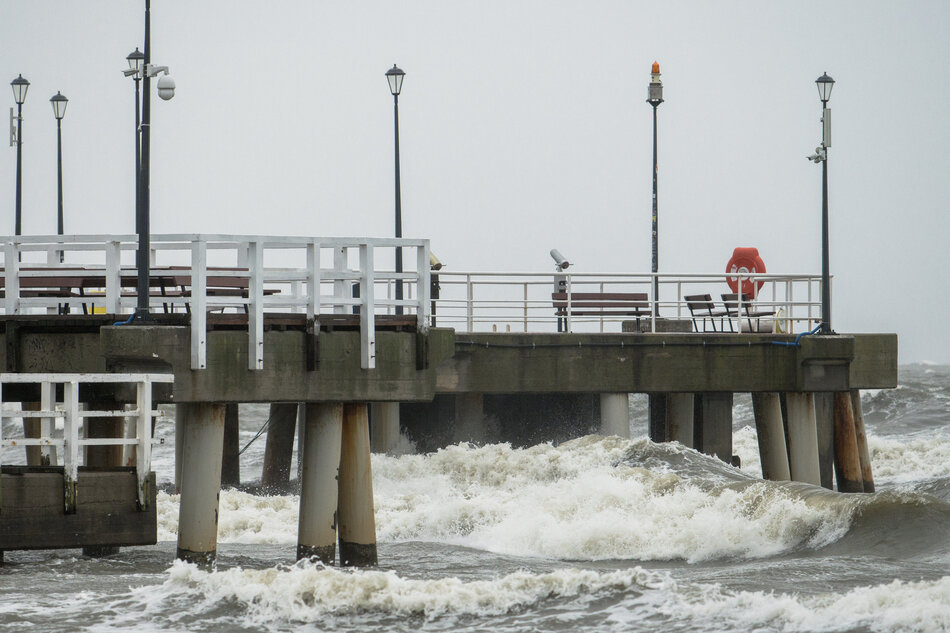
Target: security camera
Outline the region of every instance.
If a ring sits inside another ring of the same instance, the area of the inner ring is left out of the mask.
[[[813,162],[818,163],[822,162],[825,159],[824,152],[821,147],[816,147],[816,153],[813,155],[807,157],[807,159]]]
[[[443,263],[437,258],[435,254],[430,251],[430,269],[434,271],[438,271],[442,269]]]
[[[570,265],[569,261],[556,249],[552,249],[550,252],[550,256],[554,259],[558,271],[562,271],[568,268]]]
[[[162,99],[167,101],[173,98],[175,90],[175,83],[173,79],[166,74],[159,78],[158,83],[158,96]]]

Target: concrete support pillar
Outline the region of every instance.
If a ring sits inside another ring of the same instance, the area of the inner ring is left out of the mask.
[[[670,441],[676,441],[689,448],[694,448],[694,393],[671,393],[668,400],[667,415],[667,426]]]
[[[648,430],[650,440],[657,443],[669,441],[670,439],[668,425],[668,418],[667,411],[669,404],[669,398],[667,393],[655,393],[653,394],[648,394],[648,407],[649,425]]]
[[[713,455],[728,463],[732,463],[732,421],[733,393],[710,392],[699,394],[699,404],[694,407],[694,425],[700,427],[695,435],[701,436],[701,443],[696,448],[706,454]]]
[[[338,503],[343,419],[343,403],[308,403],[300,408],[305,409],[305,421],[304,444],[298,448],[298,458],[303,464],[302,472],[298,528],[297,559],[309,559],[318,560],[326,564],[333,564],[336,550],[336,520]]]
[[[850,392],[835,392],[834,397],[834,433],[835,455],[834,463],[839,492],[864,492],[864,487],[856,435]]]
[[[400,433],[400,407],[398,402],[379,402],[371,404],[371,449],[373,453],[392,453],[398,444]]]
[[[187,424],[183,434],[180,507],[177,557],[188,562],[201,563],[213,563],[216,553],[216,544],[218,511],[225,417],[225,404],[196,403],[179,405],[179,410],[187,408]]]
[[[618,436],[626,439],[630,439],[629,418],[629,397],[627,393],[601,393],[600,398],[601,430],[601,435],[608,436]]]
[[[268,427],[261,481],[262,487],[266,489],[271,488],[284,489],[289,484],[297,413],[297,403],[272,403],[270,407],[270,423]]]
[[[479,393],[460,393],[455,396],[455,424],[453,430],[452,443],[465,442],[483,443],[488,440],[484,413],[483,394]]]
[[[240,486],[240,462],[239,458],[240,442],[239,405],[235,403],[227,403],[225,407],[225,418],[221,480],[222,486]]]
[[[834,490],[834,392],[829,392],[814,393],[815,399],[816,427],[818,440],[819,468],[821,482],[821,486],[830,490]]]
[[[867,440],[866,432],[863,420],[863,413],[859,389],[850,391],[854,418],[856,437],[864,487],[864,492],[870,493],[875,491],[872,469]]]
[[[179,494],[181,490],[181,481],[183,454],[184,438],[185,430],[188,426],[187,419],[190,412],[190,405],[184,404],[175,404],[175,489]]]
[[[377,564],[377,554],[367,404],[344,404],[339,478],[338,527],[340,564],[344,566],[365,566]]]
[[[752,399],[763,478],[768,480],[785,481],[791,479],[788,458],[787,447],[780,398],[778,393],[752,393]]]
[[[810,393],[796,393],[788,392],[786,396],[786,405],[791,478],[795,481],[809,483],[817,486],[821,485],[818,448],[817,427],[814,394]]]

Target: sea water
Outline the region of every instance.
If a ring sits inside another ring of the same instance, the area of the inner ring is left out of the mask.
[[[741,470],[676,444],[653,444],[646,439],[646,399],[632,397],[631,440],[590,435],[555,446],[456,445],[428,455],[372,456],[380,567],[357,570],[294,562],[298,499],[295,495],[261,496],[233,489],[221,492],[217,564],[212,570],[175,561],[178,497],[171,493],[173,454],[171,443],[157,448],[153,466],[164,489],[158,495],[158,544],[98,559],[82,557],[79,551],[8,552],[0,574],[0,630],[21,631],[932,631],[950,631],[950,366],[902,365],[898,389],[864,392],[863,403],[877,493],[846,496],[804,484],[761,481],[750,398],[736,396],[734,450],[741,458]],[[267,407],[241,406],[243,441],[251,439],[266,417]],[[263,454],[262,439],[241,456],[244,479],[259,477]],[[173,439],[173,420],[164,419],[156,432]]]

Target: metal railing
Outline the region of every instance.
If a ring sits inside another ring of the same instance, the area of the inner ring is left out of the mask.
[[[684,295],[710,294],[718,311],[724,310],[721,294],[732,293],[726,280],[736,275],[724,273],[613,273],[449,272],[444,269],[433,275],[433,282],[439,285],[439,297],[432,301],[432,320],[434,324],[466,332],[512,331],[517,332],[554,332],[560,323],[569,332],[597,332],[620,331],[622,322],[635,319],[621,314],[575,315],[570,308],[571,293],[645,293],[650,307],[656,304],[657,310],[638,318],[645,331],[658,331],[657,320],[672,319],[690,320],[691,316]],[[744,315],[747,310],[764,312],[775,311],[774,315],[751,320],[754,329],[790,332],[810,329],[820,321],[821,276],[805,274],[743,274],[743,291],[748,292],[752,281],[763,283],[754,300],[747,305],[739,298],[738,313]],[[715,317],[726,331],[741,331],[749,329],[750,318]],[[552,297],[553,292],[567,293],[567,308],[560,317],[556,312]],[[659,291],[657,298],[653,296],[653,277],[658,279]],[[700,316],[696,318],[701,329],[704,325]]]
[[[206,368],[207,311],[237,310],[247,313],[250,370],[263,369],[263,324],[265,310],[302,313],[317,321],[321,314],[358,311],[360,319],[362,368],[375,368],[375,315],[401,313],[414,316],[420,331],[428,327],[429,289],[429,240],[378,238],[333,238],[183,234],[151,236],[150,310],[191,311],[191,365],[194,370]],[[3,238],[4,296],[1,306],[5,314],[55,313],[83,309],[118,315],[133,313],[137,302],[134,255],[138,243],[135,235],[4,236]],[[391,266],[397,248],[415,251],[415,257],[407,256],[405,272],[395,273]],[[397,282],[409,287],[405,299],[395,300],[392,289]],[[163,279],[187,279],[187,287],[176,291]],[[214,280],[230,288],[214,288]]]
[[[62,465],[64,474],[64,500],[66,513],[75,513],[77,494],[78,468],[83,459],[81,448],[85,446],[113,446],[134,447],[139,508],[147,508],[150,495],[149,487],[151,465],[152,431],[152,418],[162,415],[160,411],[152,409],[152,383],[173,383],[173,374],[98,374],[0,373],[0,448],[41,446],[43,464],[50,466]],[[110,411],[80,409],[79,394],[80,386],[96,383],[129,384],[136,386],[136,408]],[[3,408],[5,386],[10,384],[34,384],[39,386],[40,410],[7,410]],[[122,438],[86,438],[85,420],[99,417],[126,417],[126,432]],[[39,437],[3,437],[2,420],[17,418],[40,420]],[[57,386],[62,386],[63,400],[56,402]]]

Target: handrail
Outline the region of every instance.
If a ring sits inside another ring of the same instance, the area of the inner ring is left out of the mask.
[[[76,511],[78,471],[82,447],[109,445],[135,447],[135,464],[139,509],[147,509],[150,497],[149,483],[150,479],[153,418],[162,415],[162,411],[152,410],[152,383],[174,383],[174,374],[142,373],[108,374],[104,373],[0,373],[0,448],[15,446],[41,446],[45,463],[53,467],[58,462],[56,448],[61,449],[64,473],[64,504],[67,515]],[[136,408],[131,410],[79,410],[79,389],[82,384],[122,383],[136,386]],[[132,437],[84,439],[79,431],[85,419],[92,417],[124,417],[133,419],[135,432]],[[37,384],[40,388],[40,409],[33,411],[3,411],[3,387],[8,384]],[[36,438],[3,438],[2,420],[11,418],[40,418],[40,436]],[[57,435],[54,420],[63,420],[62,436]],[[56,402],[57,385],[62,385],[63,402]]]
[[[191,311],[191,367],[199,370],[207,367],[207,311],[233,309],[248,314],[248,366],[253,370],[263,369],[263,324],[265,309],[288,309],[306,314],[307,318],[317,322],[322,314],[345,312],[358,305],[361,327],[361,366],[366,370],[375,368],[375,323],[377,314],[398,310],[415,316],[419,332],[428,328],[429,292],[429,243],[426,239],[181,234],[157,234],[150,237],[150,309],[181,309]],[[133,255],[138,246],[136,235],[59,235],[55,236],[7,236],[0,238],[4,264],[2,284],[5,296],[0,304],[5,314],[55,313],[92,306],[113,315],[132,314],[137,304]],[[376,261],[389,262],[397,249],[414,250],[417,257],[405,258],[406,270],[399,273],[376,265]],[[395,282],[410,286],[404,299],[391,298],[387,287]],[[231,280],[223,290],[215,280]],[[353,292],[350,285],[359,285],[361,292]],[[33,261],[44,253],[45,260]]]

